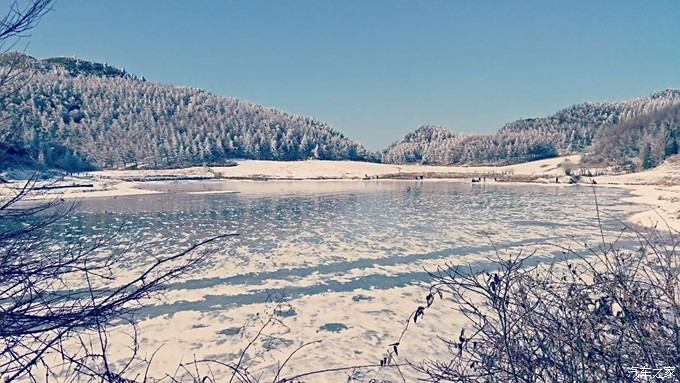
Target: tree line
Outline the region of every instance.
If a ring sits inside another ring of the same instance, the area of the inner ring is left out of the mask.
[[[237,99],[220,97],[201,90],[156,84],[106,65],[66,58],[40,60],[21,54],[11,53],[2,58],[2,65],[24,66],[19,80],[25,85],[3,100],[2,108],[14,135],[3,143],[11,157],[6,155],[5,161],[20,159],[44,166],[73,170],[97,168],[146,167],[158,168],[221,163],[234,158],[281,160],[319,159],[372,161],[377,157],[357,142],[349,139],[323,122],[312,118],[288,113]]]
[[[387,148],[382,154],[382,161],[393,163],[462,164],[475,165],[497,165],[517,163],[575,153],[586,153],[589,159],[617,166],[628,166],[632,170],[654,166],[667,157],[678,152],[678,108],[680,104],[680,90],[668,89],[638,99],[619,102],[584,103],[572,106],[545,118],[523,119],[506,124],[496,133],[487,135],[471,134],[453,134],[443,127],[424,125]]]
[[[600,130],[593,146],[586,159],[593,162],[608,163],[624,169],[634,170],[641,169],[648,169],[658,165],[665,159],[680,152],[680,104],[675,104],[652,113],[641,115],[619,124],[607,126]]]

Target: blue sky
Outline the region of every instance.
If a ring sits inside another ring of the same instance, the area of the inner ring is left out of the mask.
[[[680,1],[402,1],[246,0],[241,1],[59,0],[28,41],[27,53],[37,57],[76,56],[115,65],[153,81],[202,88],[220,95],[237,97],[292,112],[316,117],[374,149],[383,147],[424,123],[437,123],[459,132],[493,132],[509,120],[546,115],[575,103],[588,100],[635,98],[663,88],[680,87]]]

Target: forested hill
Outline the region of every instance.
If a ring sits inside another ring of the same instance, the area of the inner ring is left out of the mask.
[[[3,128],[11,134],[0,143],[0,165],[22,162],[71,170],[91,168],[113,168],[133,166],[166,167],[221,163],[233,158],[285,160],[318,159],[376,160],[377,156],[322,122],[309,117],[295,115],[241,100],[217,96],[201,90],[157,84],[110,66],[72,58],[54,58],[38,60],[26,55],[14,53],[0,56],[0,69],[6,71],[11,67],[14,80],[23,85],[2,100]],[[23,69],[17,73],[17,64]]]
[[[592,147],[588,151],[586,159],[597,163],[606,163],[630,170],[651,168],[659,164],[667,157],[680,153],[680,103],[650,113],[642,114],[636,117],[628,119],[618,124],[608,125],[599,130]]]
[[[496,134],[482,135],[466,135],[454,134],[441,127],[424,126],[409,134],[402,140],[393,144],[383,152],[382,158],[384,162],[406,163],[413,162],[443,164],[509,164],[551,157],[562,154],[585,153],[592,160],[636,168],[658,163],[668,156],[676,153],[680,142],[678,112],[680,105],[680,89],[667,89],[639,99],[617,102],[589,102],[575,105],[544,118],[518,120],[504,125]]]
[[[678,153],[680,142],[680,90],[670,89],[632,100],[617,102],[588,102],[572,106],[547,117],[519,120],[505,124],[495,135],[455,134],[442,127],[425,125],[384,150],[381,157],[314,118],[291,114],[238,99],[221,97],[197,89],[176,87],[158,84],[109,65],[62,57],[39,60],[23,54],[0,54],[0,83],[8,76],[15,89],[4,86],[0,104],[0,168],[17,164],[79,170],[98,168],[147,167],[159,168],[222,163],[234,158],[285,160],[316,159],[378,161],[394,163],[466,164],[470,165],[515,163],[574,153],[586,153],[586,159],[632,169],[654,166],[670,155]]]

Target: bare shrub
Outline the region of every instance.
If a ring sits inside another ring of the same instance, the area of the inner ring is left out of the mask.
[[[125,248],[114,247],[115,229],[110,235],[62,240],[48,230],[71,213],[74,205],[61,200],[27,201],[28,197],[39,197],[34,190],[35,182],[32,178],[12,196],[7,197],[0,202],[0,376],[9,382],[21,378],[35,378],[36,370],[62,381],[72,374],[82,377],[104,377],[112,381],[124,371],[117,371],[107,358],[107,329],[112,320],[132,320],[130,313],[145,300],[161,289],[165,283],[190,271],[214,250],[209,244],[228,235],[206,239],[177,254],[153,256],[136,274],[126,278],[119,275],[124,268]]]
[[[581,252],[560,244],[566,259],[550,264],[533,264],[532,255],[496,253],[495,271],[476,273],[469,268],[450,265],[431,274],[435,280],[423,310],[427,309],[437,294],[444,299],[438,303],[456,305],[467,320],[456,339],[443,338],[452,354],[447,360],[427,360],[413,365],[425,376],[427,382],[633,382],[641,369],[649,376],[670,376],[680,360],[678,260],[676,233],[629,231],[608,244],[602,234],[602,243],[594,247],[586,246]]]

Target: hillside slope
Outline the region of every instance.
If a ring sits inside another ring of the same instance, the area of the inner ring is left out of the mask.
[[[602,162],[628,169],[648,169],[658,165],[665,159],[680,153],[680,104],[675,104],[659,110],[632,118],[621,123],[606,126],[599,130],[597,135],[586,159],[587,161]]]
[[[674,125],[677,132],[677,119],[669,119],[667,115],[680,106],[680,89],[667,89],[639,99],[616,102],[588,102],[572,106],[547,117],[514,121],[504,125],[497,133],[489,135],[459,135],[441,132],[434,138],[419,134],[422,128],[393,144],[383,152],[383,160],[387,162],[402,163],[418,162],[437,164],[506,164],[523,162],[562,155],[595,151],[605,151],[602,156],[591,157],[618,164],[625,162],[624,157],[637,156],[642,149],[634,149],[641,142],[661,142],[659,136],[671,131]],[[677,134],[670,134],[663,144],[669,147],[665,155],[660,155],[661,149],[657,149],[651,162],[655,164],[674,153],[673,148],[678,142]],[[639,132],[624,141],[615,132],[630,131],[635,123]],[[626,153],[623,157],[613,149],[619,147]],[[653,127],[664,123],[666,128]],[[657,133],[645,133],[649,130]],[[635,140],[644,137],[642,141]]]
[[[373,160],[373,155],[357,142],[349,139],[319,120],[292,114],[237,99],[220,97],[201,90],[156,84],[107,65],[69,58],[55,58],[40,60],[22,54],[8,54],[0,58],[0,70],[18,65],[23,69],[18,78],[23,86],[1,102],[7,129],[11,134],[0,145],[4,155],[0,162],[31,162],[35,164],[72,170],[92,168],[114,168],[136,166],[160,168],[223,162],[232,158],[291,160],[314,158],[322,159]]]

